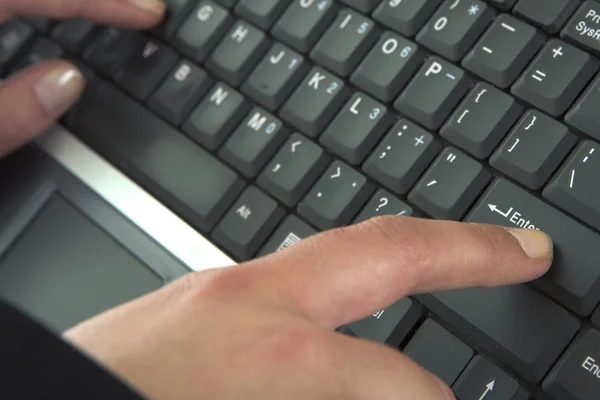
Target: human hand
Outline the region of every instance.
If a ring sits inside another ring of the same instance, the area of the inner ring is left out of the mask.
[[[552,261],[552,243],[545,234],[534,230],[512,230],[486,225],[392,217],[381,217],[361,224],[317,235],[276,254],[231,268],[192,273],[160,290],[101,315],[66,332],[65,337],[147,396],[155,400],[239,399],[256,400],[286,399],[403,400],[454,400],[451,390],[440,380],[418,366],[400,352],[386,346],[335,333],[334,328],[367,316],[410,294],[465,287],[505,285],[534,279],[544,273]]]
[[[7,154],[38,134],[59,117],[77,100],[84,88],[85,84],[82,74],[72,65],[64,61],[56,60],[37,65],[15,76],[0,86],[0,157]],[[165,11],[165,4],[160,0],[0,0],[0,24],[12,18],[20,16],[31,16],[61,18],[82,17],[93,20],[99,23],[136,28],[148,28],[160,21]]]

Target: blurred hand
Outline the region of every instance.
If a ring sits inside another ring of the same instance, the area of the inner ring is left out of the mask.
[[[451,390],[443,382],[418,366],[400,352],[383,345],[345,336],[334,331],[336,327],[365,317],[410,294],[465,287],[502,285],[531,280],[543,274],[552,262],[552,244],[547,235],[535,230],[509,230],[491,226],[384,216],[362,224],[317,235],[279,253],[232,268],[193,273],[158,291],[101,315],[68,331],[65,337],[151,399],[160,400],[218,399],[223,400],[318,400],[333,399],[356,400],[454,400]]]
[[[72,65],[64,61],[51,61],[36,66],[24,71],[0,86],[0,157],[5,155],[43,131],[49,125],[63,114],[77,99],[83,91],[85,83],[82,74]],[[137,28],[147,28],[157,24],[165,13],[165,4],[160,0],[0,0],[0,24],[14,17],[23,16],[33,16],[59,18],[84,17],[100,23]]]

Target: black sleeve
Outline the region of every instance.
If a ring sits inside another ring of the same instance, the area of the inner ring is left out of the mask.
[[[0,398],[5,399],[39,400],[44,399],[79,400],[111,399],[126,400],[144,400],[141,396],[120,381],[103,368],[96,364],[77,350],[46,329],[15,309],[0,300]]]

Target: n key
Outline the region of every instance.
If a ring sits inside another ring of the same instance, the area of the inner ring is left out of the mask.
[[[558,116],[564,113],[598,69],[599,62],[588,54],[557,39],[550,40],[534,61],[512,88],[513,93],[533,105],[554,116]]]

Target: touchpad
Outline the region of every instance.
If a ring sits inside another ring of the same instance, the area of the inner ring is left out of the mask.
[[[48,325],[52,329],[62,331],[98,313],[161,287],[163,280],[87,217],[60,196],[54,195],[0,260],[0,295]]]

